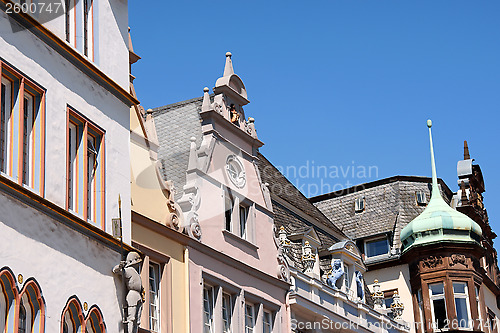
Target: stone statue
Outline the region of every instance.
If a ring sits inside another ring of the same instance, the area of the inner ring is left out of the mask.
[[[339,259],[334,259],[333,261],[332,270],[328,273],[326,281],[329,286],[335,289],[338,289],[336,285],[336,281],[344,274],[343,264],[341,260]]]
[[[363,276],[361,272],[360,271],[356,271],[355,274],[356,283],[357,287],[357,295],[359,299],[363,300],[364,298],[364,293],[363,280]]]
[[[142,260],[140,256],[137,252],[129,252],[126,257],[126,261],[122,261],[113,268],[113,273],[119,274],[123,277],[126,291],[126,306],[123,307],[127,309],[123,324],[127,326],[127,333],[136,333],[138,330],[138,322],[140,318],[142,309],[143,299],[142,295],[143,293],[143,287],[140,275],[138,271],[139,267],[139,264]]]

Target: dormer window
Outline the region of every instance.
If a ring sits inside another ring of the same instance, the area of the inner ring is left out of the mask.
[[[389,246],[388,239],[386,238],[378,238],[380,239],[370,240],[365,242],[365,254],[367,258],[375,257],[378,256],[386,254],[389,252]]]
[[[364,211],[365,207],[365,198],[366,197],[363,196],[355,198],[355,212],[358,213]]]
[[[419,190],[415,192],[415,194],[417,205],[422,206],[427,204],[427,201],[425,192],[423,190]]]

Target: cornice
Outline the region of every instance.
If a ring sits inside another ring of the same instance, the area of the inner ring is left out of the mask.
[[[57,205],[26,188],[3,176],[0,176],[0,192],[4,193],[15,199],[23,204],[27,205],[80,233],[119,253],[122,253],[121,242],[99,228],[94,226]],[[127,251],[135,251],[134,248],[127,244],[123,244],[123,249]]]
[[[236,269],[282,289],[288,290],[290,284],[281,280],[276,277],[272,276],[216,250],[215,249],[184,234],[148,218],[132,210],[132,223],[135,223],[152,231],[160,235],[176,241],[182,245],[196,250]]]

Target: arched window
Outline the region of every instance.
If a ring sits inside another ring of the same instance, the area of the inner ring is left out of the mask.
[[[24,302],[21,302],[19,310],[18,325],[18,333],[26,333],[27,327],[27,314],[25,306],[24,307]]]
[[[20,295],[19,311],[18,330],[19,333],[44,332],[44,303],[41,294],[40,288],[34,280],[28,280],[25,285]],[[25,319],[21,320],[21,314],[23,311]]]
[[[104,333],[106,332],[105,325],[103,319],[102,313],[101,312],[97,306],[93,306],[90,310],[85,321],[85,333]]]
[[[61,327],[63,333],[76,333],[81,332],[81,327],[84,320],[82,308],[81,304],[79,300],[76,296],[72,296],[68,301],[63,311],[61,320],[62,324],[62,329]]]
[[[14,321],[15,315],[16,301],[18,298],[18,289],[17,289],[14,276],[8,268],[0,269],[0,332],[10,332],[14,331],[15,322]]]

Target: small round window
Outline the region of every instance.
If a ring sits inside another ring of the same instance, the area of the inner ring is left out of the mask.
[[[234,155],[230,155],[227,159],[226,164],[226,171],[230,179],[233,183],[235,185],[239,188],[242,188],[246,183],[245,173],[243,165],[238,158]]]

